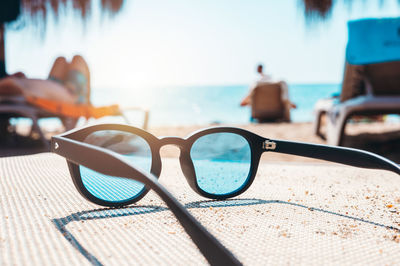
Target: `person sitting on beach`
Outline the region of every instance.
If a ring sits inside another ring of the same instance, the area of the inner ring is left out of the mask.
[[[254,85],[250,88],[249,93],[248,95],[243,98],[240,104],[240,106],[246,106],[251,105],[251,99],[252,91],[258,86],[267,83],[275,83],[271,77],[263,72],[263,64],[262,66],[261,64],[257,66],[257,72],[260,76],[260,77]],[[297,106],[289,100],[287,83],[284,81],[279,81],[277,82],[281,84],[282,93],[281,98],[285,106],[285,119],[290,122],[290,109],[295,108],[297,108]]]
[[[25,74],[20,72],[10,75],[0,79],[0,95],[18,95],[38,97],[68,103],[79,104],[90,103],[90,74],[88,65],[82,56],[76,55],[69,64],[64,57],[58,57],[55,61],[51,69],[48,79],[35,79],[27,78]]]

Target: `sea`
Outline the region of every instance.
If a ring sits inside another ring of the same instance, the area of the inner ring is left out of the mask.
[[[92,90],[92,102],[96,105],[103,105],[117,103],[121,106],[132,107],[138,106],[150,110],[149,125],[152,126],[202,125],[211,124],[245,124],[250,122],[250,107],[240,107],[240,102],[245,95],[249,92],[249,85],[230,85],[228,86],[193,86],[159,87],[143,89],[121,90],[102,88]],[[320,99],[329,97],[339,94],[341,86],[340,84],[289,84],[289,99],[296,104],[298,108],[292,109],[291,116],[293,122],[311,122],[313,119],[313,109],[316,102]],[[129,112],[128,116],[134,124],[139,124],[143,113],[137,112]]]
[[[93,88],[91,99],[94,106],[117,104],[123,107],[138,107],[149,110],[149,127],[167,126],[223,124],[238,125],[250,123],[250,107],[241,107],[240,102],[249,92],[249,85],[227,85],[225,86],[172,86],[137,89]],[[296,104],[297,108],[291,110],[292,122],[312,122],[314,117],[314,106],[319,99],[328,98],[340,94],[342,84],[288,84],[290,100]],[[144,116],[142,111],[127,111],[126,115],[133,126],[142,126]],[[50,118],[39,121],[41,126],[45,126],[51,131],[53,127],[56,131],[61,125],[59,119]],[[126,122],[120,117],[109,117],[90,121],[90,123],[122,123]],[[20,118],[11,120],[12,124],[32,124],[29,119]],[[390,122],[400,123],[400,115],[391,115],[386,117],[385,121]],[[84,125],[84,119],[79,124]]]
[[[144,89],[138,88],[125,89],[107,88],[92,88],[91,102],[96,106],[118,104],[122,107],[138,107],[149,110],[149,127],[221,124],[242,125],[250,122],[250,107],[241,107],[240,103],[243,97],[249,93],[249,85],[228,85],[224,86],[172,86],[148,88]],[[292,122],[312,122],[314,117],[313,111],[316,103],[319,99],[328,98],[340,94],[342,84],[288,84],[290,100],[296,104],[297,108],[291,111]],[[125,113],[131,125],[136,126],[142,126],[144,115],[143,111],[130,111]],[[45,127],[50,131],[59,129],[61,124],[58,118],[48,118],[39,120],[40,125]],[[126,123],[122,117],[107,117],[101,119],[88,121],[90,123]],[[32,124],[29,119],[20,118],[11,120],[11,124]],[[393,115],[385,117],[387,122],[400,123],[400,115]],[[86,125],[83,118],[78,125]]]

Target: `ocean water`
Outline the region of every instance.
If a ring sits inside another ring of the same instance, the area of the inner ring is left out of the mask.
[[[245,124],[250,122],[250,107],[240,107],[240,102],[243,97],[247,95],[249,89],[249,85],[231,85],[229,86],[198,86],[164,87],[141,89],[130,89],[96,88],[92,88],[92,103],[97,106],[114,104],[118,104],[123,107],[135,107],[139,106],[150,110],[149,126],[205,125],[210,123],[217,124]],[[297,105],[297,109],[292,109],[291,116],[293,122],[311,122],[313,119],[313,109],[315,104],[319,99],[329,97],[340,92],[340,84],[289,84],[289,98]],[[126,113],[132,125],[141,126],[143,122],[143,112],[133,111]],[[58,118],[49,118],[40,120],[40,125],[46,127],[50,130],[58,128],[61,124]],[[108,117],[94,121],[101,123],[122,123],[125,121],[120,117]],[[26,124],[31,124],[30,119],[12,119],[13,124],[21,123]]]
[[[92,100],[95,105],[117,103],[123,106],[144,106],[150,110],[150,126],[175,125],[185,125],[217,123],[240,124],[248,123],[250,116],[250,107],[240,107],[239,103],[244,96],[248,93],[249,85],[232,85],[230,86],[203,86],[173,87],[157,88],[142,90],[128,90],[94,89],[92,93]],[[295,122],[310,122],[313,118],[313,108],[318,99],[329,97],[340,92],[340,84],[289,84],[289,98],[297,105],[297,109],[292,109],[292,120]],[[140,123],[141,114],[132,112],[127,115],[136,123]]]

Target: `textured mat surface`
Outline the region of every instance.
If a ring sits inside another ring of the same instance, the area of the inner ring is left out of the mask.
[[[400,258],[400,178],[391,172],[368,170],[332,165],[288,164],[261,164],[255,181],[248,191],[231,201],[209,201],[191,191],[182,174],[177,159],[164,159],[161,181],[196,218],[205,226],[246,265],[274,264],[399,264]],[[65,160],[53,154],[40,154],[31,156],[0,158],[0,265],[63,265],[78,264],[95,265],[206,264],[205,260],[180,226],[172,214],[152,191],[137,204],[123,209],[111,209],[100,208],[84,200],[75,189],[68,172]]]

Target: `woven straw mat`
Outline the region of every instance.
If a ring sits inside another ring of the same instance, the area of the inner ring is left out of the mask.
[[[253,185],[243,194],[228,201],[212,201],[202,197],[191,190],[183,176],[177,159],[163,159],[163,168],[160,180],[197,219],[246,265],[285,264],[400,264],[400,192],[400,180],[397,175],[386,171],[366,170],[334,164],[261,163]],[[139,202],[129,207],[118,209],[109,209],[94,205],[82,198],[74,187],[64,159],[54,154],[46,153],[36,155],[4,158],[0,159],[0,265],[152,265],[198,265],[207,263],[173,215],[155,193],[151,192]]]

